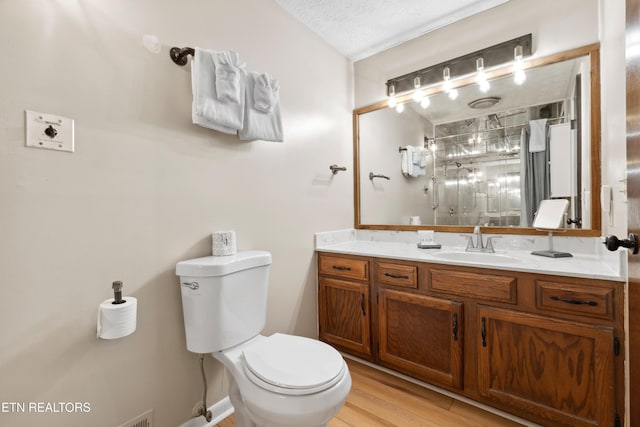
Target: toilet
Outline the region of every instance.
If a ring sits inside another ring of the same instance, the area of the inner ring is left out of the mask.
[[[228,256],[210,256],[179,262],[176,266],[176,274],[180,279],[187,349],[198,354],[209,353],[224,365],[230,374],[229,397],[234,408],[237,427],[280,426],[310,427],[325,426],[336,415],[343,405],[351,388],[351,377],[344,359],[333,347],[314,339],[278,333],[268,336],[261,335],[266,319],[267,293],[271,254],[265,251],[244,251]]]

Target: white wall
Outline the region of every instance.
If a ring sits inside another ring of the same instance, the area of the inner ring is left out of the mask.
[[[431,126],[426,119],[408,107],[403,113],[399,115],[394,109],[384,109],[362,115],[360,119],[360,176],[361,224],[409,224],[409,216],[419,216],[423,224],[433,224],[431,189],[425,193],[424,186],[431,188],[433,169],[432,157],[428,157],[424,176],[412,177],[404,177],[401,170],[401,155],[397,148],[409,145],[416,146],[424,146],[424,137],[431,134]],[[390,180],[378,178],[369,180],[369,172],[388,176]]]
[[[116,0],[5,0],[0,3],[0,49],[3,53],[0,73],[0,265],[3,292],[0,303],[0,402],[90,402],[90,414],[24,414],[0,412],[0,425],[115,426],[153,407],[156,427],[175,426],[187,420],[195,403],[202,398],[197,356],[186,351],[179,289],[174,270],[177,261],[210,254],[210,233],[215,230],[236,229],[239,249],[266,249],[273,253],[266,334],[279,331],[316,336],[316,295],[313,232],[352,226],[352,64],[269,0],[190,0],[169,2]],[[195,46],[238,51],[250,70],[266,71],[280,81],[285,143],[241,142],[236,138],[191,125],[190,67],[177,67],[167,56],[170,46]],[[63,115],[75,119],[76,152],[72,154],[24,148],[24,109]],[[111,281],[124,280],[125,292],[139,300],[138,329],[132,336],[111,342],[95,338],[97,304],[111,296]],[[211,358],[207,358],[210,404],[227,394],[224,370]],[[162,53],[157,55],[142,48],[142,35],[155,34],[162,42]],[[332,176],[327,166],[334,163],[348,167],[348,172]]]
[[[626,234],[626,209],[623,183],[618,181],[624,177],[626,157],[625,153],[624,30],[624,0],[540,0],[535,2],[528,0],[511,0],[505,4],[432,32],[401,45],[355,63],[355,106],[360,107],[377,102],[385,98],[385,82],[389,79],[432,65],[529,33],[533,35],[533,57],[540,57],[597,42],[601,42],[602,183],[614,186],[614,215],[612,219],[613,226],[609,226],[609,218],[603,214],[603,234],[611,233],[621,235]]]
[[[627,235],[627,219],[626,188],[626,130],[625,20],[625,0],[600,0],[601,73],[601,97],[602,101],[601,116],[602,135],[601,140],[603,149],[601,161],[602,169],[602,183],[612,186],[613,203],[612,216],[610,219],[607,213],[603,213],[602,219],[603,227],[603,235],[614,234],[619,237]]]

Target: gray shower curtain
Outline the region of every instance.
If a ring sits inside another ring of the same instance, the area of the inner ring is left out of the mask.
[[[534,215],[541,201],[550,198],[550,179],[549,166],[550,158],[549,142],[550,140],[548,123],[545,130],[545,150],[540,152],[529,153],[529,138],[530,134],[528,126],[523,129],[521,141],[521,171],[524,173],[520,175],[522,180],[521,189],[525,193],[521,195],[522,210],[521,225],[531,227],[533,223]]]

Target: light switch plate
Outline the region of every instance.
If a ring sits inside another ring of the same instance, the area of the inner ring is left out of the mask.
[[[26,132],[26,146],[29,147],[54,150],[59,151],[74,152],[74,120],[69,118],[55,115],[25,110]]]

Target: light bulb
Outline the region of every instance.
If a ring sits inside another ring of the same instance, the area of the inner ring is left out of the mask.
[[[428,96],[424,96],[420,102],[421,107],[424,109],[428,108],[431,105],[430,100]]]
[[[414,90],[412,98],[413,98],[414,102],[419,103],[420,103],[423,97],[423,94],[421,90],[420,91],[421,85],[421,78],[418,76],[414,78]]]
[[[518,85],[522,85],[526,80],[526,75],[524,70],[523,57],[523,49],[521,45],[517,45],[514,50],[514,61],[513,66],[514,82]]]
[[[445,67],[443,70],[443,90],[446,94],[450,92],[452,88],[452,84],[450,78],[450,71],[449,67]]]
[[[395,85],[391,84],[388,88],[388,108],[392,108],[396,107],[397,102],[395,96]]]
[[[451,89],[448,93],[450,99],[452,100],[456,100],[458,97],[458,90],[456,89]]]
[[[395,108],[395,109],[397,113],[402,113],[404,110],[404,104],[397,104]]]
[[[478,58],[476,61],[477,72],[476,77],[476,82],[478,85],[481,92],[486,93],[490,89],[490,85],[487,79],[486,75],[484,71],[484,65],[483,58]]]

